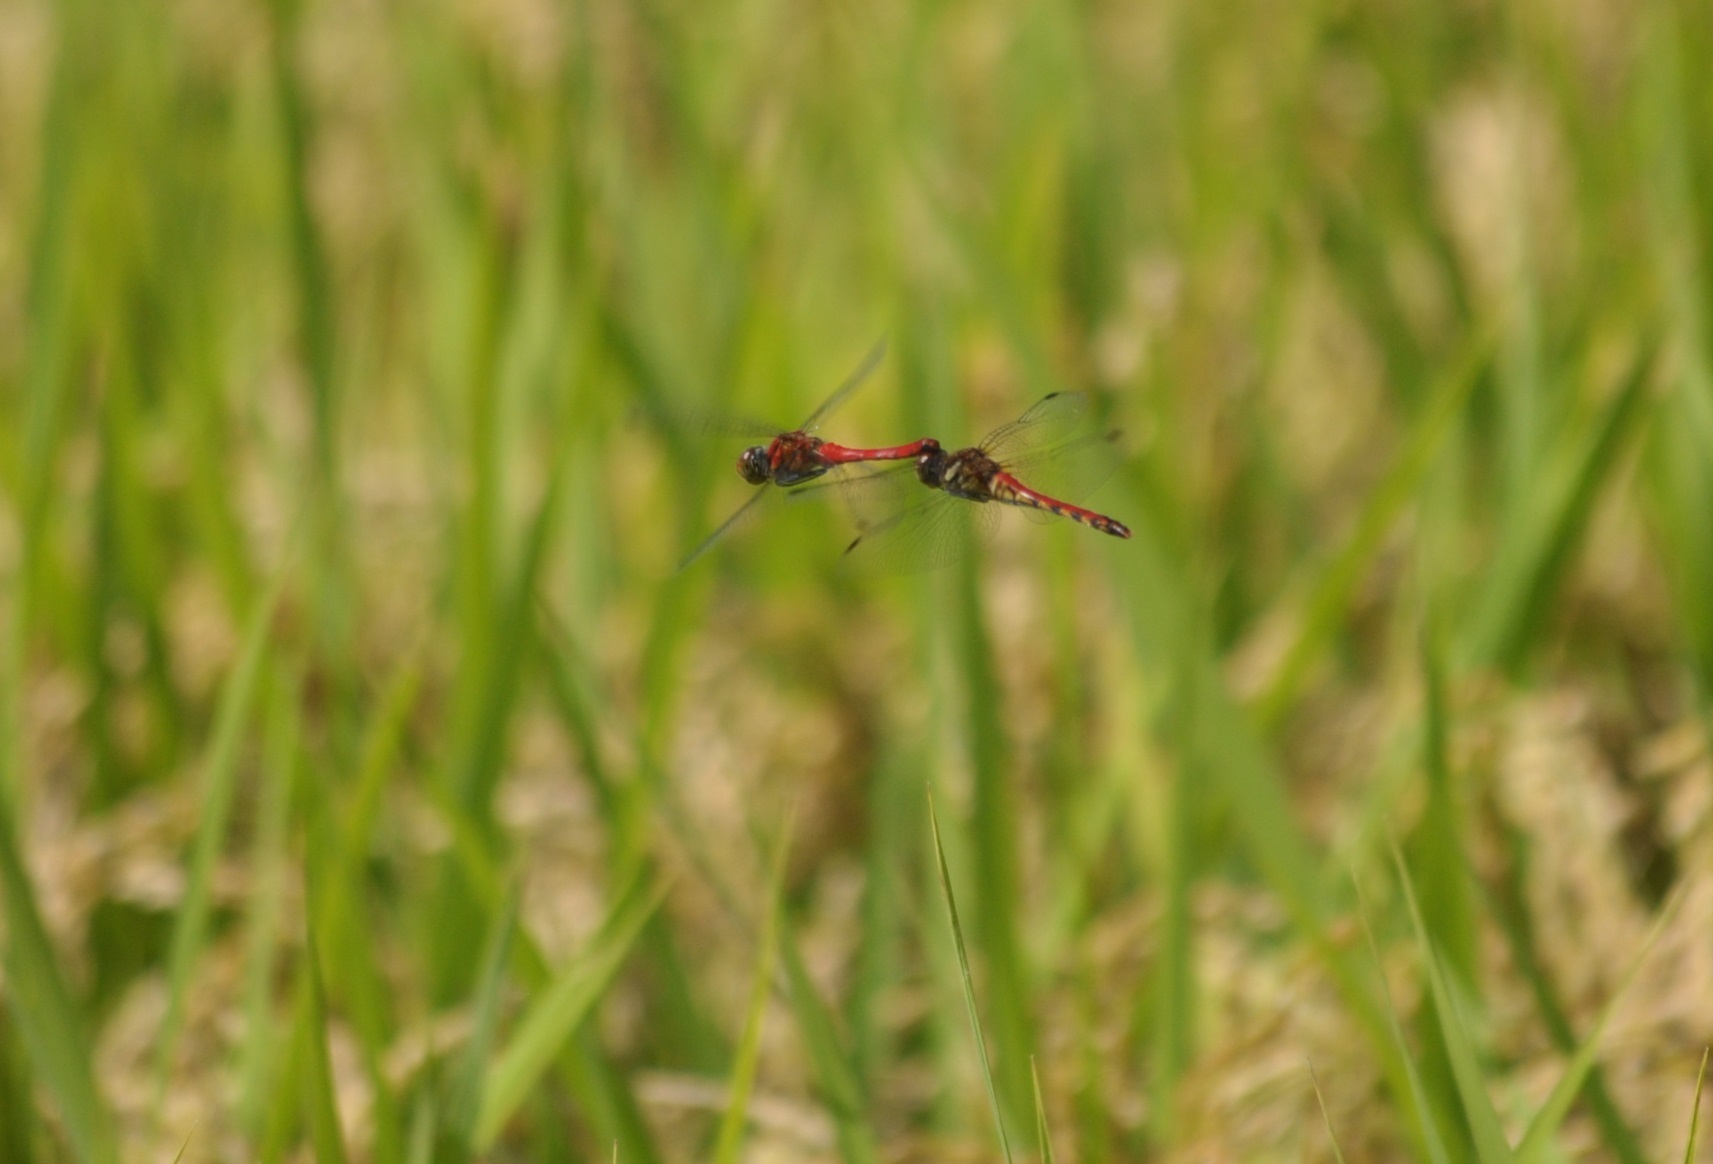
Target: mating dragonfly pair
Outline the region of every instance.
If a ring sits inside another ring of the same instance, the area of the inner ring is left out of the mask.
[[[994,531],[999,511],[987,503],[1015,507],[1043,520],[1062,517],[1115,537],[1131,538],[1131,530],[1111,517],[1069,503],[1045,492],[1046,480],[1081,476],[1080,486],[1092,490],[1112,467],[1115,432],[1082,432],[1089,399],[1081,393],[1061,392],[1046,396],[1017,419],[991,432],[978,445],[948,451],[933,437],[884,448],[850,448],[815,436],[821,424],[867,380],[885,353],[884,340],[872,350],[855,372],[795,430],[780,432],[761,426],[743,426],[746,435],[771,436],[769,443],[747,448],[737,460],[738,473],[758,492],[688,555],[680,568],[688,567],[735,527],[752,518],[770,497],[787,488],[796,499],[835,489],[856,513],[860,531],[844,552],[857,564],[885,570],[929,569],[953,561]],[[910,460],[914,464],[847,473],[848,467]],[[1038,487],[1023,483],[1018,474],[1025,473]],[[921,486],[937,491],[924,499]]]

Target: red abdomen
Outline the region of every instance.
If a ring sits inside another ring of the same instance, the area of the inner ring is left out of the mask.
[[[1128,539],[1133,535],[1129,528],[1115,519],[1100,513],[1076,506],[1030,489],[1008,473],[1002,471],[994,475],[991,485],[992,498],[1005,503],[1039,510],[1061,516],[1111,536]]]

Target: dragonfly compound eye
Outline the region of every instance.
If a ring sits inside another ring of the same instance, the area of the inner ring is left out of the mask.
[[[772,467],[766,447],[755,446],[745,450],[738,459],[737,468],[740,475],[751,485],[760,485],[766,483],[772,478]]]

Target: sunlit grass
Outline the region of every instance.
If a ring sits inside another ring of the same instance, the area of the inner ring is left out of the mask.
[[[1695,1130],[1683,1102],[1712,1031],[1708,690],[1713,689],[1713,345],[1708,342],[1713,21],[1696,5],[1076,6],[1052,1],[808,10],[737,0],[711,9],[528,0],[405,6],[13,3],[0,20],[0,1159],[965,1159],[1680,1159]],[[825,434],[844,443],[969,442],[1053,390],[1089,392],[1126,461],[1092,503],[1135,529],[1129,542],[1011,519],[982,556],[928,575],[878,579],[837,565],[853,530],[837,504],[783,506],[678,574],[673,564],[750,494],[730,466],[743,442],[699,442],[653,420],[676,405],[796,422],[882,335],[888,358]]]

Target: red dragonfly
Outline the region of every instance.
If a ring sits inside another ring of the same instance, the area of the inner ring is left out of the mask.
[[[1082,393],[1068,392],[1048,395],[1014,421],[990,433],[977,445],[949,452],[932,442],[917,455],[913,468],[916,481],[938,492],[925,499],[902,471],[884,471],[838,484],[858,511],[862,532],[845,550],[861,567],[888,570],[931,569],[957,560],[996,530],[1000,505],[1023,509],[1027,515],[1046,522],[1060,516],[1114,537],[1129,539],[1133,532],[1116,519],[1059,499],[1045,490],[1062,479],[1090,492],[1116,467],[1115,432],[1076,434],[1089,402]],[[1020,474],[1037,484],[1026,485]]]
[[[827,441],[815,435],[822,423],[864,385],[885,354],[887,341],[879,341],[858,367],[797,429],[783,433],[763,425],[717,425],[725,431],[772,438],[768,443],[746,448],[735,464],[744,481],[762,488],[687,555],[678,568],[685,569],[732,529],[753,517],[772,492],[765,486],[794,487],[819,478],[842,466],[868,462],[908,460],[939,444],[930,437],[886,448],[851,448]]]

